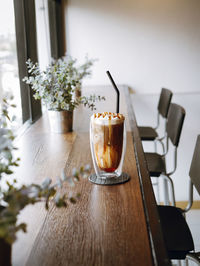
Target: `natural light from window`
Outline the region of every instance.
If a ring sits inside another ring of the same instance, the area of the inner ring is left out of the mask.
[[[22,123],[21,101],[20,92],[20,87],[18,73],[18,65],[17,60],[16,43],[15,26],[14,11],[13,0],[0,1],[0,102],[5,94],[12,94],[14,97],[14,102],[17,106],[17,108],[11,110],[11,114],[16,114],[16,120],[15,127],[19,127]]]

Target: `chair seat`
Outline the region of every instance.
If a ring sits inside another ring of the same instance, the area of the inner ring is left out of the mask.
[[[155,140],[158,136],[157,132],[151,127],[138,127],[140,137],[142,141],[151,141]]]
[[[171,206],[158,206],[158,210],[160,218],[161,226],[163,233],[164,239],[168,253],[170,259],[185,259],[187,253],[190,251],[194,250],[194,245],[192,236],[189,228],[185,219],[182,214],[181,209]]]
[[[150,176],[155,177],[159,177],[162,173],[166,173],[166,169],[165,162],[164,158],[159,154],[155,153],[145,153],[145,157],[146,159],[149,172]]]

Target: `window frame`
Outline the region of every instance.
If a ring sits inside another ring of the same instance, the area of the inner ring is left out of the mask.
[[[33,96],[33,92],[29,85],[25,84],[22,80],[25,76],[29,76],[28,75],[26,64],[26,61],[30,58],[34,62],[38,62],[37,49],[36,25],[35,8],[35,0],[13,0],[14,2],[15,23],[17,52],[18,64],[20,84],[21,97],[22,113],[22,120],[24,124],[28,119],[32,123],[36,121],[42,114],[41,105],[41,101],[35,100]]]
[[[65,55],[65,31],[64,24],[65,26],[64,17],[64,1],[62,0],[48,0],[48,6],[49,20],[50,40],[51,57],[55,59],[57,59]]]
[[[21,100],[22,112],[22,120],[24,124],[27,120],[33,123],[42,115],[41,101],[35,100],[33,96],[33,92],[29,85],[22,81],[23,77],[28,76],[28,73],[26,65],[26,61],[30,58],[34,62],[38,62],[37,45],[36,19],[35,2],[37,0],[13,0],[14,4],[15,22],[16,37],[17,53],[19,74],[20,84]],[[65,49],[64,8],[64,4],[63,0],[48,0],[49,27],[50,33],[50,42],[51,58],[57,59],[65,55]]]

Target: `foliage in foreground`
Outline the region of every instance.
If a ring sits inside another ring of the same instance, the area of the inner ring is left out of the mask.
[[[10,105],[8,99],[3,99],[0,120],[0,237],[10,244],[12,244],[16,239],[16,233],[20,230],[26,232],[26,223],[17,224],[17,219],[18,215],[23,208],[30,204],[34,204],[38,202],[44,202],[47,210],[49,208],[50,200],[58,207],[67,207],[68,204],[77,202],[75,201],[80,197],[80,193],[74,196],[70,196],[69,194],[61,194],[59,191],[62,187],[64,183],[68,183],[69,186],[74,186],[74,181],[78,181],[82,177],[87,177],[90,171],[90,166],[88,165],[79,169],[74,168],[71,175],[68,177],[63,169],[56,183],[52,184],[52,180],[50,178],[46,178],[41,185],[37,184],[23,185],[19,185],[16,180],[12,178],[13,170],[14,167],[18,166],[20,159],[15,157],[12,152],[16,149],[14,143],[15,137],[12,131],[9,127],[9,123],[14,119],[10,118],[8,112],[10,107],[15,107],[14,105]]]

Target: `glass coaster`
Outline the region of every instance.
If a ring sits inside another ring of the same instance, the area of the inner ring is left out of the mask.
[[[123,172],[120,177],[114,178],[108,178],[106,179],[98,178],[95,173],[89,176],[89,181],[96,184],[103,185],[110,185],[121,184],[126,182],[130,180],[130,176],[128,174]]]

